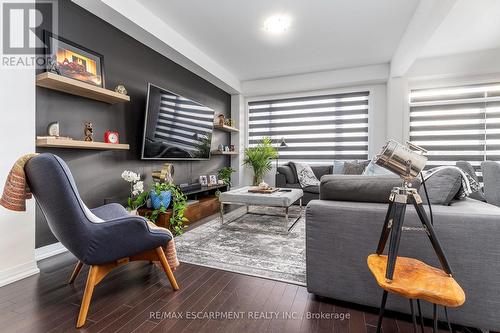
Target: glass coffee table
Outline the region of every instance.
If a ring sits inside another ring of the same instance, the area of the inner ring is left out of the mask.
[[[234,222],[247,214],[266,215],[278,216],[284,218],[284,230],[286,234],[291,230],[302,215],[302,199],[303,193],[302,189],[296,189],[284,188],[272,193],[252,193],[247,191],[255,187],[247,186],[221,193],[219,197],[220,203],[221,226]],[[246,212],[242,215],[230,221],[224,221],[224,205],[231,205],[229,204],[246,206]],[[280,215],[266,214],[258,212],[250,212],[249,206],[274,207],[284,209],[284,214]],[[289,209],[296,201],[299,201],[300,212],[299,212],[298,216],[289,216]],[[295,218],[294,219],[289,227],[289,217]]]

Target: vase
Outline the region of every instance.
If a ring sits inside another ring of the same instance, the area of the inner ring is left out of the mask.
[[[132,209],[134,210],[130,210],[129,213],[131,215],[139,215],[137,209]]]
[[[171,197],[172,195],[170,191],[161,191],[158,195],[155,190],[151,190],[150,193],[151,204],[154,209],[159,209],[162,207],[168,208],[169,205],[171,201]]]

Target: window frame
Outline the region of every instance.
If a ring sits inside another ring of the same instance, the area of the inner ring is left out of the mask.
[[[250,119],[249,114],[249,102],[256,102],[268,100],[295,98],[303,98],[334,94],[355,93],[363,91],[368,91],[368,154],[368,159],[371,159],[371,150],[372,137],[375,131],[372,129],[374,117],[373,112],[373,105],[375,97],[375,92],[376,90],[375,85],[362,85],[357,86],[327,89],[295,92],[288,93],[253,96],[245,98],[245,117],[246,121],[245,132],[245,140],[244,144],[245,148],[249,148],[249,123]],[[312,163],[320,163],[320,161],[311,159]],[[321,162],[330,161],[327,159]]]

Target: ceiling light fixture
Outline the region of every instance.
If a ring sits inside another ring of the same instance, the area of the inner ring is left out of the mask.
[[[291,21],[290,17],[283,15],[275,15],[268,18],[264,21],[264,30],[269,33],[276,34],[280,34],[285,32],[289,29],[291,22]]]

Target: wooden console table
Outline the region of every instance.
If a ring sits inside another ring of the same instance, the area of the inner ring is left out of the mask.
[[[219,213],[220,205],[219,199],[215,194],[216,190],[223,191],[227,190],[227,185],[219,185],[215,186],[207,186],[191,191],[184,193],[188,198],[188,200],[197,200],[197,202],[188,205],[183,215],[189,220],[186,225],[197,221],[209,216]],[[159,214],[156,224],[161,227],[164,227],[170,229],[170,219],[172,215],[172,209],[169,209],[164,213]],[[144,216],[151,212],[153,210],[146,208],[141,208],[137,210],[139,215]]]

